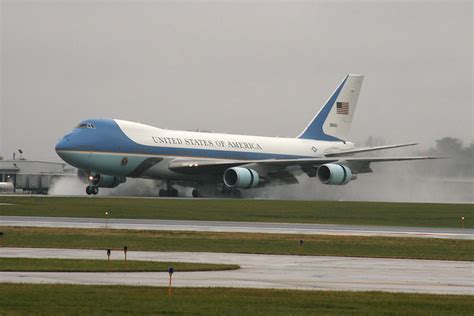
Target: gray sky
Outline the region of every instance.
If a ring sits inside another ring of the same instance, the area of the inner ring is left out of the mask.
[[[332,91],[347,73],[362,73],[365,77],[352,131],[352,140],[363,141],[370,135],[383,137],[391,142],[421,141],[427,147],[440,137],[451,136],[470,142],[473,138],[472,60],[473,6],[470,1],[422,2],[247,2],[243,3],[132,1],[1,1],[1,103],[0,154],[9,159],[14,149],[23,148],[27,158],[59,160],[54,151],[56,141],[83,119],[101,117],[121,118],[174,129],[203,129],[234,133],[276,136],[295,136],[303,129]]]

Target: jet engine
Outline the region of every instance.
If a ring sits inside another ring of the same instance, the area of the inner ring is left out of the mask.
[[[329,163],[331,164],[326,164],[322,165],[318,168],[317,173],[318,178],[323,184],[334,185],[343,185],[356,178],[352,173],[351,169],[343,165],[335,164]]]
[[[115,176],[105,175],[95,174],[97,175],[91,176],[90,175],[91,183],[94,187],[112,188],[116,187],[120,184],[125,182],[127,178],[123,177],[119,177]]]
[[[241,167],[233,167],[228,169],[224,172],[223,179],[224,183],[227,187],[234,188],[252,188],[256,187],[259,183],[260,179],[258,174],[255,170],[247,168]]]

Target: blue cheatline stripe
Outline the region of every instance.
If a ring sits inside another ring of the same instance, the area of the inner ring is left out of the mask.
[[[341,141],[341,139],[325,134],[323,130],[323,125],[334,104],[344,85],[348,78],[348,75],[346,77],[333,94],[318,114],[310,124],[298,138],[304,139],[308,139],[328,141]]]
[[[144,146],[149,148],[143,148],[139,151],[108,151],[99,149],[91,150],[85,150],[78,148],[72,148],[59,151],[64,153],[71,152],[82,152],[86,154],[90,153],[95,154],[109,154],[124,156],[130,155],[157,156],[185,157],[200,158],[230,159],[237,160],[252,160],[275,159],[286,159],[309,158],[314,158],[311,156],[306,156],[268,153],[241,152],[218,150],[197,149],[160,147]]]
[[[137,153],[156,155],[174,156],[183,157],[210,158],[232,159],[239,160],[251,160],[274,159],[279,159],[310,158],[310,156],[306,156],[282,154],[248,152],[228,151],[222,150],[200,149],[183,148],[169,147],[165,147],[143,146],[142,151],[136,152]]]

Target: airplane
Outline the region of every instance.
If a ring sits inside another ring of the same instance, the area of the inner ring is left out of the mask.
[[[359,157],[360,153],[417,145],[412,143],[363,148],[355,148],[354,143],[347,140],[353,119],[363,79],[363,75],[349,74],[342,81],[319,111],[299,135],[293,138],[270,137],[170,130],[134,122],[115,119],[89,119],[81,122],[58,142],[55,148],[58,155],[66,162],[76,167],[87,175],[88,183],[86,190],[87,195],[97,195],[100,188],[115,188],[129,178],[142,178],[163,180],[167,187],[160,189],[158,195],[162,197],[177,197],[180,193],[175,186],[184,185],[192,188],[192,197],[198,197],[218,193],[224,196],[241,197],[241,190],[273,185],[298,183],[298,177],[305,174],[327,185],[344,185],[356,179],[358,175],[373,172],[370,164],[384,162],[435,159],[440,157]]]

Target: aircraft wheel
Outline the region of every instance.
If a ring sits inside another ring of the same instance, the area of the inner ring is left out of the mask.
[[[159,196],[162,197],[167,197],[168,195],[168,194],[167,190],[163,189],[160,189],[158,193]]]
[[[92,189],[92,193],[93,195],[97,195],[99,192],[99,188],[97,187],[93,187]]]
[[[200,197],[200,194],[198,190],[197,189],[193,189],[192,192],[192,197],[196,198]]]
[[[242,196],[242,194],[240,190],[236,189],[228,188],[229,187],[224,187],[221,192],[225,197],[234,198],[241,198]]]
[[[87,195],[91,195],[92,194],[91,187],[89,186],[87,186],[85,192],[86,190]]]
[[[225,195],[230,195],[232,191],[232,189],[227,187],[223,187],[221,191],[222,194]]]
[[[167,192],[168,195],[166,196],[173,197],[178,197],[179,193],[177,189],[173,188],[169,188]]]
[[[233,198],[241,198],[242,196],[242,194],[240,190],[234,190],[231,195]]]

